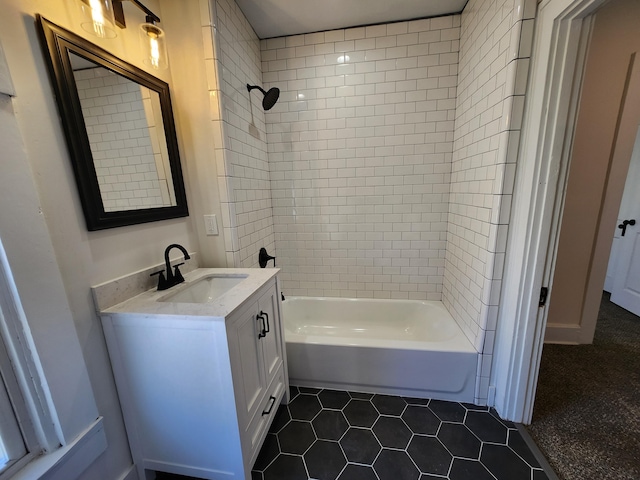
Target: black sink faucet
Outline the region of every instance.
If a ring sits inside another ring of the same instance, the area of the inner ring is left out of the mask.
[[[166,279],[163,271],[154,272],[150,275],[159,275],[158,290],[165,290],[185,281],[178,267],[184,264],[184,262],[178,264],[174,266],[174,270],[172,273],[169,255],[170,251],[174,248],[178,248],[183,253],[185,261],[190,258],[190,256],[184,247],[178,244],[171,244],[165,249],[164,258],[165,256]]]

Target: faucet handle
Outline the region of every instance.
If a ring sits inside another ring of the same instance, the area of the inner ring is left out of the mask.
[[[164,274],[164,270],[159,270],[161,271],[154,272],[149,275],[151,276],[158,275],[158,284],[157,289],[158,291],[165,290],[169,287],[166,279]]]
[[[274,266],[275,268],[275,259],[276,257],[269,255],[264,247],[262,247],[259,252],[259,265],[261,268],[265,268],[268,262],[268,261],[273,260]]]
[[[174,280],[175,284],[182,283],[184,282],[184,278],[178,267],[185,264],[183,262],[175,265],[174,266]]]

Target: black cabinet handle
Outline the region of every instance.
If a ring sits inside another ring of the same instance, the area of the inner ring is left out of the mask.
[[[267,331],[265,327],[265,319],[261,314],[257,314],[256,317],[256,318],[258,321],[262,321],[262,325],[260,330],[258,334],[258,339],[262,338],[266,336]]]
[[[266,328],[264,331],[265,335],[270,332],[269,317],[267,313],[263,311],[260,311],[260,316],[262,316],[266,317]]]
[[[275,404],[276,397],[272,396],[270,396],[270,400],[271,404],[268,409],[263,411],[262,414],[263,416],[266,415],[270,414]]]
[[[632,220],[624,220],[623,223],[618,225],[618,228],[622,229],[621,237],[625,235],[627,226],[630,225],[632,226],[636,224],[636,220],[634,219],[630,219]]]

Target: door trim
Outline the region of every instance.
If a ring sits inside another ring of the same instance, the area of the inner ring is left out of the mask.
[[[567,145],[568,126],[575,124],[575,96],[576,74],[584,56],[584,36],[591,23],[588,18],[606,0],[544,0],[539,4],[533,50],[531,76],[527,96],[516,178],[516,187],[507,248],[504,287],[498,321],[495,352],[490,384],[496,387],[495,407],[501,417],[517,422],[530,423],[532,415],[548,308],[538,306],[540,287],[548,284],[553,268],[557,235],[561,215],[562,197],[560,193],[568,164]]]

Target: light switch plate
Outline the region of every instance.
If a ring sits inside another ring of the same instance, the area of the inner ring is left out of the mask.
[[[205,229],[206,235],[210,236],[219,235],[219,231],[218,228],[216,215],[212,214],[213,215],[204,215]]]

